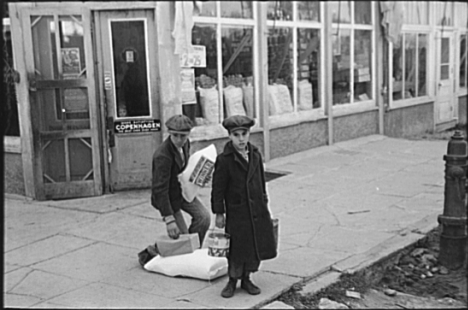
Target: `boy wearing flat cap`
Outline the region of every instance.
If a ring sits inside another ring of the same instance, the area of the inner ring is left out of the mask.
[[[277,253],[272,221],[268,205],[263,160],[258,148],[249,142],[250,134],[250,128],[255,124],[254,120],[246,116],[235,115],[223,120],[223,126],[228,130],[230,141],[226,143],[223,152],[217,156],[213,175],[211,199],[212,210],[216,217],[215,225],[219,228],[225,227],[225,231],[230,235],[230,245],[228,257],[228,271],[229,279],[227,284],[221,293],[222,297],[228,298],[233,296],[237,285],[237,280],[241,280],[241,288],[253,295],[259,294],[260,290],[250,279],[250,274],[259,270],[261,260],[276,258]]]
[[[198,233],[201,245],[210,225],[211,217],[207,208],[196,198],[191,202],[187,202],[182,195],[182,191],[178,176],[186,166],[190,153],[190,142],[188,139],[190,132],[193,126],[191,121],[186,115],[174,115],[166,121],[166,126],[170,135],[160,146],[154,153],[152,161],[152,187],[151,202],[153,207],[160,211],[166,225],[168,236],[174,239],[178,238],[180,234],[194,233]],[[188,229],[181,210],[187,212],[192,218],[190,227]]]

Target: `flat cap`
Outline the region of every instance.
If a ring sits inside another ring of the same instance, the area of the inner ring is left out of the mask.
[[[230,133],[239,129],[249,129],[255,124],[255,120],[247,116],[239,115],[234,115],[232,116],[227,118],[222,122],[223,127],[227,129],[229,133]]]
[[[183,115],[174,115],[167,120],[165,124],[169,131],[175,132],[188,133],[193,128],[193,124],[191,120],[187,116]]]

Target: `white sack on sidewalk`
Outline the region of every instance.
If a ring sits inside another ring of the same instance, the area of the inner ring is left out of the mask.
[[[195,250],[193,253],[167,257],[156,256],[144,265],[144,269],[149,271],[163,274],[169,276],[181,276],[201,279],[204,280],[211,280],[227,274],[228,265],[226,257],[213,257],[208,255],[208,248]]]
[[[189,157],[187,165],[183,172],[178,177],[182,190],[182,194],[185,200],[189,202],[192,202],[197,194],[199,189],[205,186],[211,179],[217,154],[215,146],[212,144],[207,147],[196,152]]]

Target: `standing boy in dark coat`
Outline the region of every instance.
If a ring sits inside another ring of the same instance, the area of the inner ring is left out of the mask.
[[[271,217],[268,207],[268,202],[262,157],[258,149],[249,142],[250,129],[254,124],[254,120],[246,116],[235,115],[223,120],[223,126],[228,130],[230,141],[225,146],[223,153],[219,154],[215,163],[215,168],[213,176],[211,200],[212,210],[216,217],[215,225],[219,228],[225,227],[226,233],[230,234],[230,245],[228,259],[228,270],[229,280],[221,295],[226,298],[232,297],[236,288],[237,280],[241,279],[241,288],[245,289],[249,294],[255,295],[260,293],[260,289],[250,281],[250,273],[258,271],[261,260],[271,259],[277,256],[276,245]]]
[[[177,239],[179,234],[198,233],[201,245],[210,225],[211,217],[209,211],[200,201],[196,196],[192,202],[188,202],[183,198],[181,186],[177,176],[182,172],[186,165],[190,154],[190,142],[188,139],[190,132],[193,126],[191,121],[187,116],[181,115],[175,115],[168,119],[166,123],[170,136],[163,142],[155,152],[153,156],[152,177],[152,189],[151,200],[152,206],[159,210],[164,220],[169,237]],[[191,215],[192,219],[191,225],[188,230],[181,210],[183,210]]]

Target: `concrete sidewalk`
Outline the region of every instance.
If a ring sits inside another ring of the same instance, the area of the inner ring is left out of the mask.
[[[337,280],[341,272],[358,270],[422,238],[425,233],[437,226],[437,216],[443,212],[444,190],[444,156],[448,141],[411,141],[374,135],[312,150],[273,160],[266,165],[268,171],[288,174],[268,182],[271,213],[280,220],[279,255],[276,259],[262,262],[260,272],[253,274],[253,280],[262,290],[261,295],[251,296],[239,288],[233,298],[225,299],[219,295],[227,280],[225,276],[210,282],[193,279],[168,277],[143,270],[138,263],[137,253],[153,242],[155,235],[165,233],[165,226],[156,210],[150,206],[150,190],[123,192],[94,198],[39,202],[9,195],[5,199],[4,307],[61,308],[65,307],[161,308],[249,308],[273,307],[269,303],[296,283],[308,283],[303,290],[312,293]],[[208,208],[210,189],[202,191],[202,198]]]

